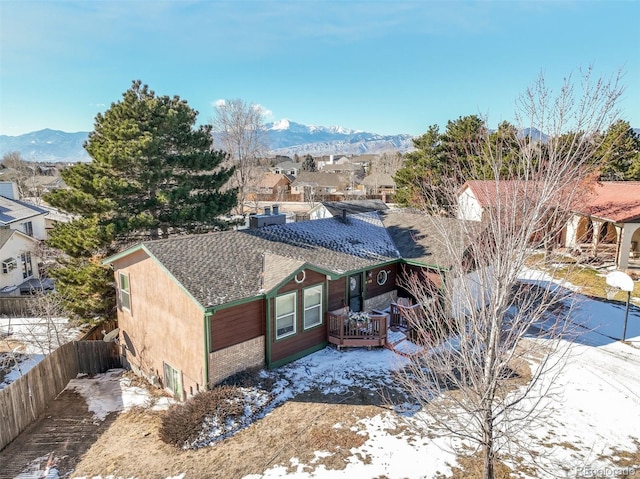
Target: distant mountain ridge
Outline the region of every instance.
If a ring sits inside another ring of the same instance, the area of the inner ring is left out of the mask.
[[[305,154],[319,155],[380,153],[384,151],[397,151],[404,152],[413,149],[412,136],[407,134],[391,135],[385,135],[359,130],[350,129],[339,126],[310,126],[287,120],[281,120],[276,122],[266,124],[270,147],[273,153],[284,155]]]
[[[88,132],[83,132],[69,133],[57,130],[45,129],[16,136],[0,135],[0,157],[11,151],[16,151],[20,152],[24,159],[31,161],[48,162],[66,162],[89,161],[90,158],[83,146],[88,136]]]
[[[287,120],[280,120],[265,125],[272,154],[291,155],[308,153],[314,155],[378,153],[391,150],[403,152],[413,148],[412,136],[407,134],[395,135],[384,135],[336,126],[309,126]],[[69,133],[57,130],[46,129],[17,136],[0,135],[0,157],[11,151],[19,151],[24,158],[30,161],[49,162],[67,162],[90,161],[90,157],[82,146],[88,137],[88,132]],[[214,146],[218,147],[219,143],[214,132]]]
[[[280,120],[265,125],[272,154],[284,155],[288,156],[310,154],[314,156],[329,155],[346,155],[377,154],[386,151],[398,151],[402,153],[413,150],[412,136],[407,134],[385,135],[337,126],[310,126],[287,120]],[[67,162],[90,161],[90,157],[82,146],[88,137],[88,132],[69,133],[57,130],[45,129],[17,136],[0,135],[0,157],[11,151],[18,151],[28,161],[51,162]],[[547,141],[547,135],[534,129],[525,129],[521,134]],[[640,135],[640,129],[634,128],[635,133]],[[216,147],[220,144],[215,142]]]

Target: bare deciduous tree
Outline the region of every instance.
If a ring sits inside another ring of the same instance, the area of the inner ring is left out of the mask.
[[[221,144],[222,149],[229,153],[235,167],[235,171],[231,181],[232,185],[238,189],[238,206],[240,214],[244,214],[244,203],[246,198],[248,185],[254,178],[257,171],[258,159],[265,154],[267,147],[266,131],[264,127],[264,110],[260,105],[247,103],[240,99],[220,100],[216,103],[215,110],[216,115],[212,122],[214,130],[214,136]]]
[[[29,186],[35,186],[35,179],[37,176],[37,166],[34,162],[33,164],[25,160],[22,156],[20,152],[12,151],[5,154],[2,159],[2,163],[4,166],[13,170],[11,174],[7,175],[16,184],[20,198],[25,198],[31,195]],[[39,199],[41,195],[36,195]]]
[[[402,166],[403,162],[403,157],[401,153],[397,152],[383,152],[372,169],[373,172],[380,173],[388,174],[393,176]]]
[[[571,301],[550,283],[523,284],[518,279],[531,255],[531,248],[553,242],[567,219],[572,206],[583,197],[585,181],[598,165],[593,162],[598,136],[617,116],[616,104],[621,94],[617,76],[611,81],[594,81],[590,70],[581,77],[583,90],[576,95],[572,79],[566,80],[557,94],[552,95],[542,77],[520,99],[518,118],[520,130],[545,132],[550,137],[545,141],[517,133],[510,140],[518,144],[514,151],[506,151],[491,142],[488,132],[478,152],[491,170],[488,181],[478,172],[463,171],[467,180],[483,180],[474,183],[474,191],[491,200],[482,221],[459,221],[454,229],[449,221],[433,218],[433,228],[443,240],[439,247],[445,254],[451,267],[438,291],[417,275],[410,276],[404,285],[421,305],[412,318],[416,340],[423,348],[398,375],[398,379],[412,394],[424,412],[425,426],[431,434],[438,431],[474,443],[482,453],[485,479],[493,479],[497,453],[518,444],[518,431],[526,427],[544,410],[539,404],[548,397],[555,375],[559,373],[567,342],[561,341],[571,324]],[[425,194],[439,194],[461,210],[465,205],[458,202],[459,184],[449,183],[435,192],[425,187]],[[533,364],[526,384],[515,387],[512,378],[529,374],[529,364]],[[425,204],[435,203],[435,199],[427,197]],[[492,141],[503,141],[494,135]]]

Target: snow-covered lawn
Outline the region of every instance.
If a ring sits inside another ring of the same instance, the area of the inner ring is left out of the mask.
[[[520,477],[550,478],[588,476],[589,470],[612,475],[616,470],[610,458],[615,457],[617,451],[636,451],[640,440],[640,314],[634,309],[630,312],[627,330],[627,343],[620,342],[623,326],[625,309],[618,305],[582,297],[574,312],[574,322],[581,325],[582,334],[576,339],[566,342],[571,355],[556,379],[553,414],[535,428],[520,433],[536,457],[535,464],[525,457],[523,463],[535,466],[537,476],[528,475],[522,470]],[[439,473],[449,474],[462,444],[447,438],[434,439],[401,427],[418,416],[420,412],[402,416],[390,410],[373,417],[360,420],[355,430],[367,438],[362,447],[350,449],[350,458],[343,470],[330,470],[314,462],[331,452],[315,451],[316,459],[304,464],[298,457],[290,460],[290,469],[279,465],[246,477],[250,479],[289,477],[296,478],[373,477],[404,478],[433,478]],[[327,348],[276,370],[275,405],[315,388],[323,394],[343,394],[351,388],[370,389],[372,396],[380,386],[392,387],[390,372],[405,360],[386,349],[337,351],[333,348]],[[127,385],[116,370],[90,379],[84,378],[73,380],[68,387],[82,393],[98,421],[110,412],[124,410],[131,404],[145,405],[149,403],[143,390]],[[640,463],[626,470],[640,475]],[[337,422],[333,427],[338,429],[348,427]],[[531,339],[538,342],[544,348],[544,339]],[[178,477],[183,477],[178,470],[171,472]],[[528,279],[543,280],[529,274]]]
[[[0,372],[6,373],[3,379],[0,374],[0,390],[23,375],[43,359],[46,355],[60,346],[77,338],[80,333],[80,328],[70,326],[67,318],[54,318],[47,320],[42,318],[24,317],[0,317]]]

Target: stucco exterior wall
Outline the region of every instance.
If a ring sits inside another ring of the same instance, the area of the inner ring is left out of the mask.
[[[209,355],[209,381],[212,386],[232,375],[245,369],[257,366],[263,366],[265,357],[265,337],[261,336],[214,352]]]
[[[457,218],[472,221],[481,221],[483,211],[477,199],[469,188],[466,188],[458,197],[458,207]]]
[[[204,323],[204,311],[170,276],[158,263],[143,251],[139,250],[114,263],[116,282],[119,282],[119,273],[129,274],[131,311],[122,308],[119,300],[118,313],[118,322],[120,330],[120,343],[127,361],[145,375],[156,377],[164,387],[165,383],[163,363],[166,363],[179,372],[182,383],[182,396],[187,397],[206,387]]]

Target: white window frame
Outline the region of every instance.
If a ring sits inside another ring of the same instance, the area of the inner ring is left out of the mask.
[[[303,327],[305,330],[313,328],[318,326],[323,323],[323,285],[319,284],[305,288],[304,287],[303,294],[303,311],[304,309],[303,318]],[[307,292],[311,292],[309,291],[319,292],[319,302],[309,305],[307,303]],[[307,316],[309,311],[318,309],[318,320],[312,324],[307,324]]]
[[[182,371],[178,370],[167,363],[163,362],[164,385],[165,389],[171,392],[177,400],[182,400],[182,394],[183,390],[182,383]]]
[[[34,236],[33,231],[33,225],[32,221],[26,221],[28,222],[22,223],[23,229],[25,234],[32,237]]]
[[[118,283],[119,301],[121,309],[131,312],[131,305],[130,278],[128,273],[118,272]],[[123,286],[123,278],[126,278],[126,290]],[[126,297],[126,305],[124,299]]]
[[[22,267],[23,279],[27,279],[33,276],[33,270],[32,257],[30,251],[25,253],[21,254],[21,261]]]
[[[297,327],[297,291],[290,292],[280,295],[275,298],[275,320],[274,324],[275,328],[275,339],[278,340],[296,334]],[[278,300],[287,297],[293,297],[293,312],[287,312],[283,314],[278,314]],[[292,331],[288,331],[281,334],[278,333],[279,328],[278,325],[279,321],[292,316],[293,329]]]
[[[17,268],[17,262],[16,258],[11,257],[6,259],[2,262],[2,270],[3,274],[9,274],[9,273]]]

